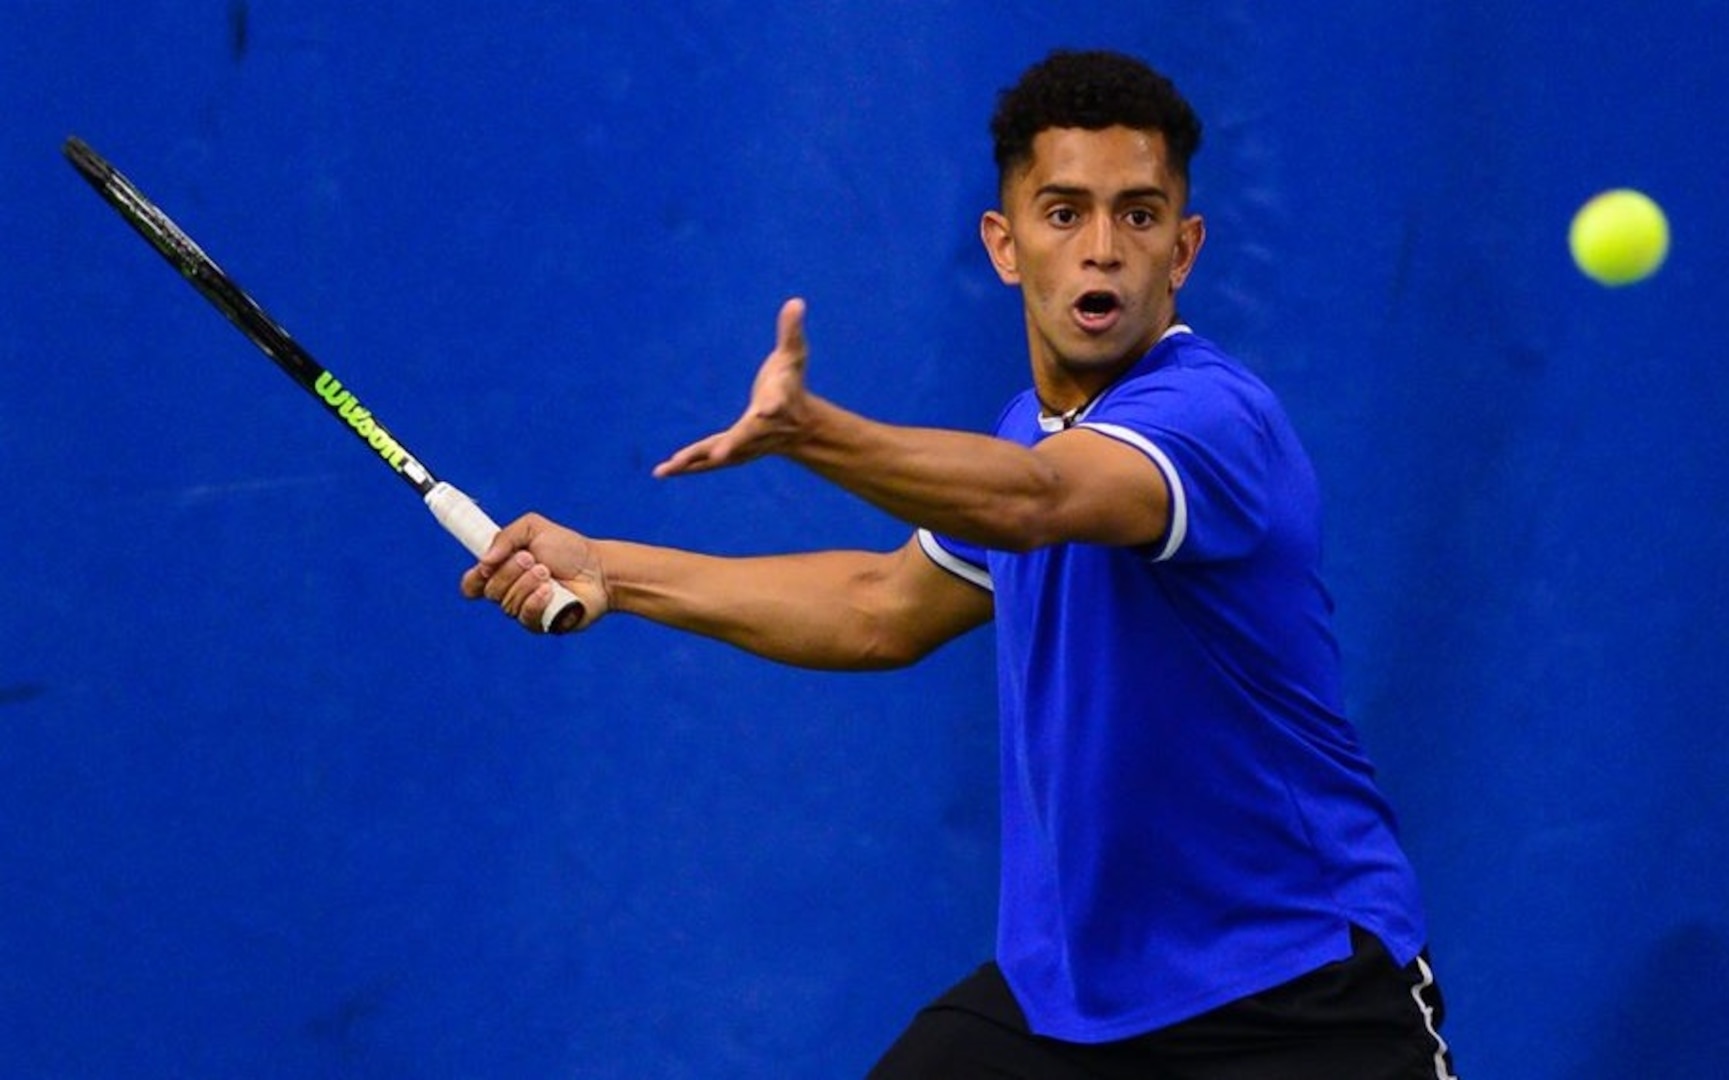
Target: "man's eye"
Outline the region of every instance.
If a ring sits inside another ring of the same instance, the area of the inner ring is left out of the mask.
[[[1065,207],[1057,207],[1050,210],[1047,215],[1048,220],[1054,225],[1061,226],[1067,226],[1075,224],[1079,219],[1079,215],[1073,208]]]
[[[1151,211],[1146,209],[1134,209],[1127,212],[1125,217],[1129,225],[1136,228],[1148,228],[1156,224],[1157,219],[1155,214]]]

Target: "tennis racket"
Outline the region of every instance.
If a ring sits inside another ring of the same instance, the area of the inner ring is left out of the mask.
[[[62,151],[79,174],[202,295],[282,369],[420,496],[437,520],[477,559],[487,550],[500,527],[465,493],[437,477],[347,387],[303,348],[156,205],[85,142],[74,136],[66,140]],[[555,594],[541,620],[544,631],[560,633],[579,628],[584,615],[583,605],[563,586],[554,581]]]

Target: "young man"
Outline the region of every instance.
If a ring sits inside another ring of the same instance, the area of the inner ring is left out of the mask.
[[[983,215],[982,239],[999,276],[1022,293],[1033,386],[1006,406],[993,436],[877,424],[807,392],[802,302],[788,302],[743,414],[731,427],[680,450],[655,469],[663,477],[737,465],[771,453],[790,458],[917,528],[901,549],[732,559],[582,536],[533,514],[510,524],[461,585],[536,630],[555,578],[587,604],[586,622],[624,611],[796,665],[851,669],[904,665],[992,618],[999,652],[1003,856],[997,956],[916,1017],[872,1077],[1434,1078],[1451,1076],[1414,877],[1343,709],[1330,600],[1319,577],[1319,501],[1314,472],[1279,403],[1255,376],[1179,320],[1175,302],[1204,242],[1203,220],[1187,211],[1189,159],[1200,143],[1200,123],[1166,78],[1121,54],[1054,52],[1003,95],[993,122],[1002,207]]]

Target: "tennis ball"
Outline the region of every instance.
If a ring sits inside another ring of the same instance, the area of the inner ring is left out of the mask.
[[[1603,192],[1588,200],[1575,214],[1569,232],[1569,244],[1574,261],[1585,275],[1606,286],[1621,286],[1641,281],[1656,271],[1664,261],[1669,248],[1669,226],[1663,210],[1650,197],[1636,190],[1623,188]]]

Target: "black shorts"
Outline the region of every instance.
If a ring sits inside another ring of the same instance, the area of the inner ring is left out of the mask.
[[[998,967],[988,963],[922,1011],[871,1072],[867,1080],[1223,1080],[1453,1080],[1451,1056],[1439,1033],[1444,1007],[1425,956],[1398,967],[1375,936],[1353,931],[1353,957],[1175,1025],[1126,1040],[1096,1044],[1071,1043],[1032,1034]]]

